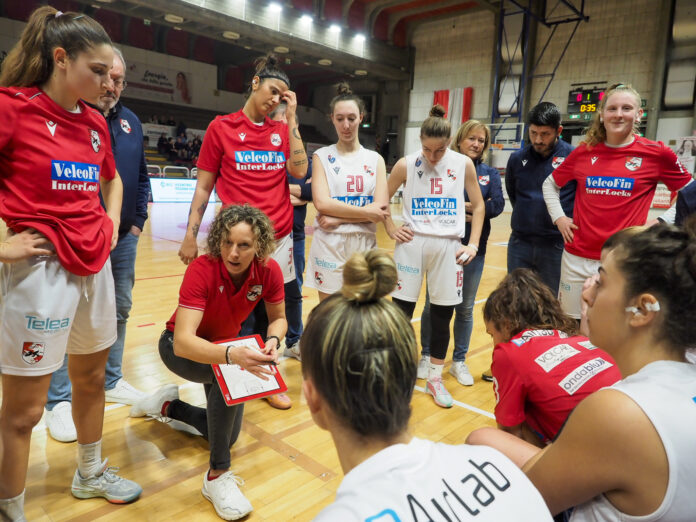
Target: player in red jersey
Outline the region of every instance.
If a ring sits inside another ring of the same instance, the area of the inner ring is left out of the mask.
[[[472,433],[467,442],[483,442],[500,450],[521,466],[542,495],[553,515],[568,509],[564,519],[573,522],[639,520],[647,522],[669,521],[692,522],[696,513],[696,498],[692,492],[696,478],[696,454],[693,450],[696,436],[696,366],[689,362],[687,353],[696,343],[696,330],[692,315],[696,304],[696,219],[691,219],[681,228],[662,223],[612,239],[613,247],[603,255],[598,280],[583,291],[583,298],[588,306],[587,315],[591,342],[604,348],[614,359],[624,378],[612,386],[595,392],[579,403],[554,442],[541,449],[499,430],[484,427]]]
[[[95,100],[113,86],[109,74],[114,59],[111,41],[102,27],[87,15],[61,12],[45,5],[32,13],[19,41],[4,61],[0,83],[0,216],[8,226],[8,239],[2,251],[0,277],[3,294],[0,303],[0,367],[2,371],[3,398],[0,413],[1,458],[0,471],[0,519],[24,520],[23,500],[32,429],[41,418],[52,371],[60,367],[67,349],[69,356],[69,372],[73,387],[73,414],[78,436],[78,466],[72,484],[72,494],[78,498],[103,497],[112,502],[121,503],[136,499],[142,491],[139,485],[120,477],[100,459],[104,404],[104,372],[109,348],[117,338],[114,287],[109,260],[110,249],[116,245],[122,193],[121,179],[116,174],[107,127],[103,116],[80,100]],[[106,205],[106,213],[99,202],[100,188]]]
[[[516,269],[509,273],[487,299],[483,312],[486,327],[495,344],[492,368],[496,398],[495,416],[500,428],[538,446],[553,440],[571,412],[581,400],[600,388],[613,384],[622,378],[612,358],[589,342],[588,338],[575,334],[576,322],[563,312],[558,301],[551,291],[534,272],[528,269]]]
[[[292,238],[293,210],[290,201],[286,170],[294,177],[301,178],[307,173],[307,158],[298,129],[296,114],[297,102],[295,93],[289,90],[290,83],[286,74],[278,67],[276,57],[270,55],[259,60],[251,85],[251,94],[241,111],[218,117],[208,126],[198,161],[198,177],[190,212],[186,234],[179,252],[180,257],[186,265],[197,256],[198,250],[196,240],[202,217],[206,209],[211,192],[214,186],[224,206],[247,203],[262,210],[272,220],[278,245],[273,255],[283,270],[285,283],[295,279],[292,258]],[[287,103],[286,115],[287,123],[270,120],[267,115],[282,101]]]
[[[233,363],[262,378],[271,373],[268,364],[277,360],[278,339],[284,336],[287,328],[282,275],[278,264],[269,257],[274,247],[274,233],[270,221],[260,210],[249,206],[232,205],[221,210],[212,224],[207,240],[209,253],[194,260],[187,268],[181,288],[178,307],[160,338],[159,349],[163,362],[173,372],[187,380],[204,384],[207,402],[205,408],[193,406],[178,399],[178,386],[166,385],[150,396],[134,404],[130,416],[146,415],[166,417],[190,424],[210,442],[209,470],[203,480],[203,495],[212,502],[218,514],[225,520],[235,520],[244,516],[253,509],[237,486],[239,480],[230,469],[230,448],[240,433],[244,405],[227,406],[210,364]],[[270,319],[264,353],[245,347],[226,348],[213,342],[237,337],[242,323],[258,303],[263,303]]]
[[[287,76],[279,67],[275,56],[269,55],[257,61],[256,70],[250,86],[250,95],[242,109],[234,113],[216,118],[207,129],[197,165],[198,173],[196,188],[190,210],[186,235],[178,254],[186,265],[198,255],[196,239],[201,221],[214,186],[224,206],[247,203],[262,210],[273,223],[277,245],[272,256],[281,267],[285,284],[296,279],[293,257],[292,227],[294,215],[286,172],[300,180],[307,173],[308,161],[300,135],[296,116],[297,102],[295,93],[289,89],[290,82]],[[268,322],[263,307],[259,307],[243,327],[242,334],[256,332],[265,337]],[[269,397],[268,401],[274,408],[285,409],[292,407],[288,395],[280,394]],[[283,101],[287,102],[286,121],[272,121],[268,116]]]
[[[692,180],[691,176],[683,167],[672,150],[661,142],[656,142],[640,137],[636,131],[642,115],[640,95],[629,85],[617,84],[608,89],[600,102],[598,110],[584,140],[544,182],[543,190],[550,216],[564,237],[565,249],[562,260],[559,296],[564,310],[575,318],[580,318],[581,294],[584,281],[597,271],[601,247],[607,238],[621,229],[646,223],[648,213],[657,184],[662,181],[671,191],[681,190]],[[561,207],[559,197],[560,188],[572,180],[577,180],[577,185],[573,219],[566,217]]]

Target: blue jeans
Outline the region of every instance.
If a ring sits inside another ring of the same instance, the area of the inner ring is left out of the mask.
[[[285,305],[286,317],[288,324],[288,328],[286,336],[286,345],[290,346],[298,342],[303,332],[302,311],[302,296],[303,274],[305,266],[305,239],[294,241],[293,248],[293,256],[296,275],[296,279],[285,285]]]
[[[110,349],[105,372],[105,389],[109,390],[114,388],[118,380],[122,379],[122,362],[124,347],[127,321],[132,304],[132,290],[135,278],[135,260],[138,241],[139,237],[129,233],[118,241],[116,248],[110,254],[115,287],[115,294],[117,317],[117,339]],[[71,401],[71,385],[68,374],[67,363],[68,357],[66,353],[63,366],[52,375],[46,408],[51,411],[55,405],[64,401]]]
[[[464,361],[468,350],[473,327],[473,312],[477,290],[481,279],[484,265],[485,256],[475,256],[470,263],[463,268],[462,302],[455,306],[454,337],[454,346],[453,361]],[[425,356],[430,355],[431,324],[430,317],[430,304],[428,292],[426,288],[426,303],[421,318],[421,354]]]
[[[517,268],[528,268],[534,270],[551,290],[554,295],[558,295],[561,269],[561,260],[564,247],[562,241],[550,240],[546,242],[540,241],[534,242],[521,238],[514,231],[509,238],[507,256],[508,273]]]

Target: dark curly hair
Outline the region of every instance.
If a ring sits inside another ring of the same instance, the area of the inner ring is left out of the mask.
[[[484,306],[483,315],[485,322],[493,324],[497,330],[513,336],[526,329],[555,329],[571,335],[577,332],[577,322],[564,312],[557,298],[534,271],[524,268],[518,268],[509,273],[489,296]]]
[[[665,340],[676,352],[684,352],[686,348],[696,346],[696,322],[693,317],[696,306],[696,216],[691,216],[682,228],[662,223],[648,228],[625,239],[613,250],[618,269],[626,280],[626,298],[630,299],[644,293],[652,294],[660,303],[660,322],[657,337]]]

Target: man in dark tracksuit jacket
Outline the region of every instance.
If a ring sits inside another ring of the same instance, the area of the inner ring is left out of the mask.
[[[117,170],[123,184],[123,195],[118,243],[110,255],[114,280],[117,317],[117,340],[111,348],[106,366],[105,385],[106,402],[132,404],[146,395],[134,388],[122,378],[122,363],[127,319],[132,305],[132,288],[134,284],[134,271],[137,243],[147,217],[150,184],[145,161],[141,122],[135,114],[120,103],[119,98],[125,86],[125,63],[119,50],[115,49],[114,66],[110,73],[115,88],[99,98],[96,108],[105,114],[110,133],[111,143]],[[67,371],[67,355],[63,367],[53,374],[48,394],[46,423],[53,438],[64,443],[77,439],[71,415],[71,387]]]
[[[541,102],[530,111],[528,119],[530,144],[511,155],[508,161],[505,174],[505,183],[508,196],[513,208],[511,220],[512,233],[509,240],[507,263],[508,272],[521,267],[533,269],[556,295],[559,286],[561,261],[564,246],[562,236],[551,220],[542,193],[542,185],[547,176],[564,161],[573,149],[571,145],[559,138],[562,130],[560,112],[556,106],[548,102]],[[561,204],[567,216],[572,216],[576,185],[573,181],[561,190]]]
[[[312,163],[310,158],[307,173],[303,179],[296,179],[288,174],[289,187],[294,211],[293,230],[293,258],[295,266],[296,279],[285,285],[285,294],[286,316],[288,327],[286,338],[286,350],[283,355],[297,358],[299,354],[299,348],[298,343],[303,330],[302,315],[302,293],[303,275],[305,264],[305,223],[307,208],[307,202],[312,201],[311,181],[312,169]]]

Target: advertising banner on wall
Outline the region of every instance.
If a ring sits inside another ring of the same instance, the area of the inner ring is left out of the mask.
[[[173,203],[178,202],[191,204],[196,185],[196,180],[179,178],[175,179],[159,178],[152,177],[150,180],[153,203]],[[214,204],[216,201],[216,195],[215,190],[212,190],[209,202]]]
[[[128,96],[137,98],[169,103],[192,104],[192,77],[183,72],[136,62],[129,62],[127,75],[128,85]]]

